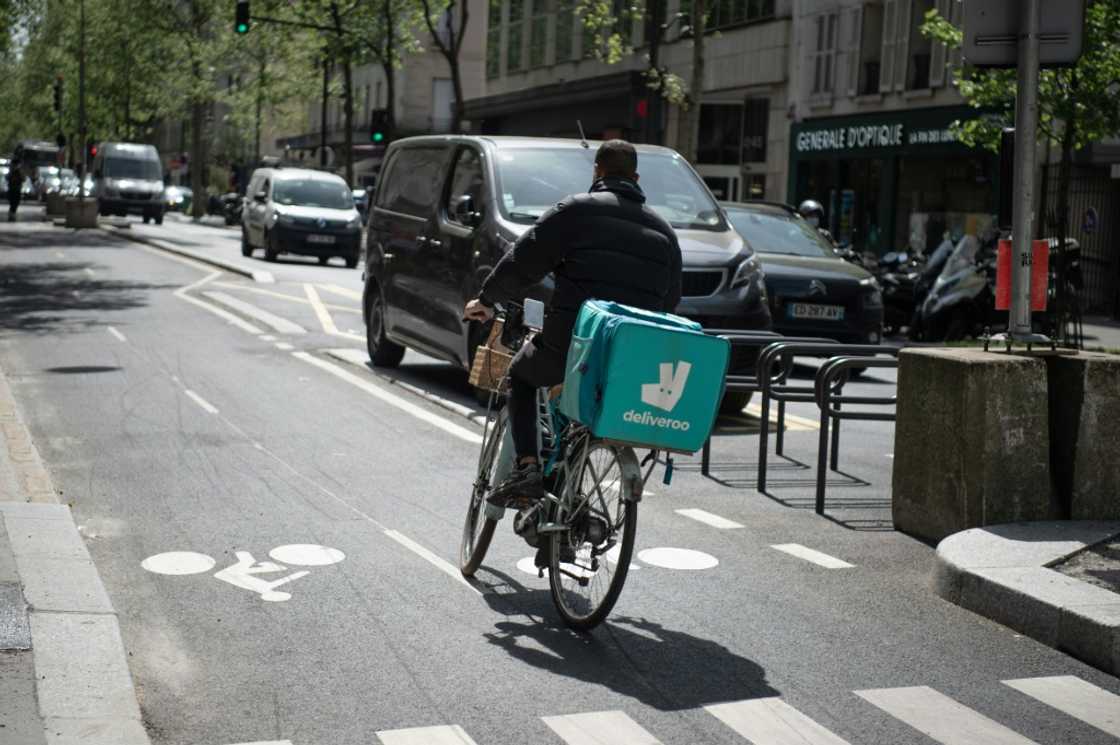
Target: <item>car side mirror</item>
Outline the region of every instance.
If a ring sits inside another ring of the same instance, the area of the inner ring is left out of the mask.
[[[267,201],[267,193],[263,190],[262,190],[255,193],[253,198],[257,202],[263,203]]]
[[[475,227],[481,222],[481,214],[475,210],[474,199],[469,195],[464,195],[457,198],[454,202],[452,210],[452,215],[456,221],[464,225]]]

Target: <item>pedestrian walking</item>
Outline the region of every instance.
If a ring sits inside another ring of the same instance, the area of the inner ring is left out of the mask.
[[[9,204],[9,213],[8,222],[16,222],[16,214],[22,194],[22,189],[24,178],[21,164],[19,160],[13,160],[10,166],[8,177],[8,191],[7,196]]]

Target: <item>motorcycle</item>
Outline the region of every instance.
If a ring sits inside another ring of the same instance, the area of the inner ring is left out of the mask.
[[[913,256],[905,252],[889,252],[880,259],[875,273],[882,289],[884,308],[884,333],[888,335],[898,333],[911,322],[916,305],[916,292],[924,264],[924,259],[919,255]]]
[[[224,218],[225,224],[229,226],[240,224],[241,220],[244,201],[243,197],[235,192],[230,192],[221,196],[222,213]]]
[[[967,234],[955,245],[916,311],[910,330],[911,339],[925,341],[953,341],[981,335],[985,328],[997,325],[999,318],[995,309],[996,235],[984,241]],[[926,276],[933,272],[931,267],[927,266]]]

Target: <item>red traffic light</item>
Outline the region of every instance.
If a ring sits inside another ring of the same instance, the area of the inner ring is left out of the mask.
[[[648,100],[644,98],[638,100],[636,106],[636,115],[640,118],[645,118],[648,116],[649,108]]]

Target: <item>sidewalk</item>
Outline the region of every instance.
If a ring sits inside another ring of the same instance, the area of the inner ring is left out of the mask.
[[[150,745],[142,721],[115,612],[68,507],[57,503],[57,494],[11,394],[7,380],[0,369],[0,744],[18,745]],[[26,226],[0,222],[0,252],[19,237],[26,241]]]
[[[1054,521],[1009,524],[966,530],[944,539],[937,547],[933,586],[941,597],[1071,655],[1112,674],[1120,676],[1120,594],[1112,581],[1090,583],[1072,575],[1084,575],[1083,568],[1069,566],[1070,557],[1085,555],[1086,550],[1120,538],[1120,522]],[[1106,551],[1092,557],[1094,575],[1111,579],[1120,571],[1120,561]]]
[[[1102,348],[1110,350],[1120,350],[1120,321],[1101,316],[1087,316],[1083,322],[1084,343],[1086,348]]]

